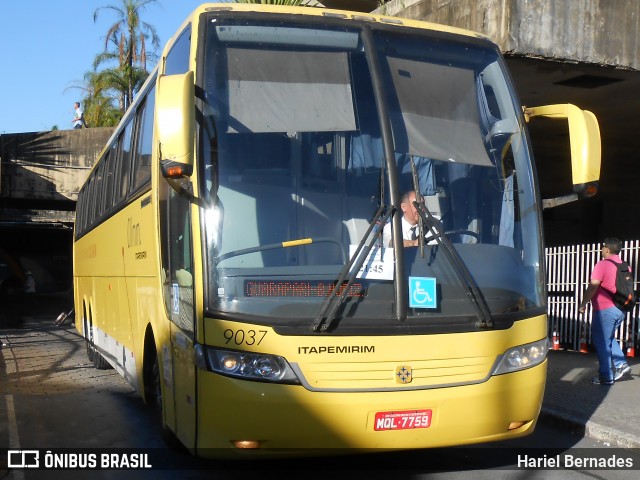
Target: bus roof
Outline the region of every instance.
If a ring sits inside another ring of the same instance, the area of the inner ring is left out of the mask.
[[[477,32],[445,25],[399,17],[354,11],[342,10],[318,7],[304,6],[293,7],[289,6],[236,3],[205,3],[194,10],[176,32],[181,32],[184,25],[193,18],[204,12],[223,11],[256,12],[279,14],[292,14],[314,16],[320,16],[377,22],[385,24],[398,25],[460,35],[489,41],[495,43],[487,36]]]

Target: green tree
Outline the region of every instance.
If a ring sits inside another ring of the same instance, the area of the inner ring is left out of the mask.
[[[121,80],[118,85],[110,78],[107,71],[98,72],[94,70],[85,74],[85,81],[87,86],[83,104],[85,120],[90,127],[105,127],[116,126],[122,117],[122,110],[114,104],[112,93],[115,89],[118,93],[117,87],[123,85]]]
[[[117,92],[119,105],[122,114],[131,103],[135,94],[143,84],[148,74],[146,66],[150,56],[155,54],[147,52],[147,44],[149,40],[154,48],[159,48],[160,42],[154,26],[142,21],[141,14],[146,7],[157,2],[157,0],[120,0],[120,5],[111,5],[97,8],[94,13],[94,22],[98,19],[99,12],[103,10],[110,10],[116,14],[117,20],[110,27],[105,36],[105,51],[95,57],[94,68],[98,77],[96,81],[100,84],[100,90],[106,95],[109,90]],[[116,66],[97,72],[98,67],[110,62]]]
[[[85,120],[89,127],[111,127],[117,125],[122,116],[122,111],[116,104],[114,100],[114,83],[105,72],[99,72],[92,70],[84,74],[84,80],[82,84],[69,86],[65,90],[73,89],[80,90],[83,95],[81,102]]]

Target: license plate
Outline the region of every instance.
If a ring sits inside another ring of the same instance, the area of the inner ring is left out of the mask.
[[[427,428],[430,426],[432,417],[432,409],[426,409],[424,410],[400,411],[378,412],[375,414],[374,425],[374,431],[395,430],[411,429],[420,428]]]

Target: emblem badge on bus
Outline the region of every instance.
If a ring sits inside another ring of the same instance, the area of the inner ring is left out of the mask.
[[[403,384],[411,383],[412,379],[412,370],[410,366],[397,366],[395,372],[396,382]]]

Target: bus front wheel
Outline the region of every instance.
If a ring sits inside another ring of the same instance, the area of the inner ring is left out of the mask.
[[[162,392],[161,388],[159,367],[157,355],[154,354],[149,368],[148,368],[145,380],[145,400],[151,409],[155,417],[163,424],[162,407]]]
[[[153,416],[160,427],[161,431],[160,435],[167,446],[172,449],[177,450],[184,448],[175,435],[164,422],[163,413],[163,400],[160,369],[157,355],[154,351],[149,360],[149,366],[146,371],[145,380],[145,401],[151,410]]]

